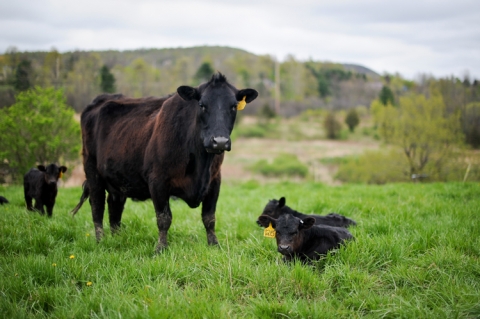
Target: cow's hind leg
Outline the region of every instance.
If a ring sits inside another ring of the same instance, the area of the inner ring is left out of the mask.
[[[89,201],[91,206],[92,212],[92,217],[95,229],[95,234],[98,242],[103,236],[103,221],[105,206],[106,191],[105,184],[103,180],[98,174],[94,165],[92,169],[88,163],[85,167],[85,171],[87,179],[87,182],[90,193]]]
[[[34,206],[36,211],[37,211],[42,215],[46,214],[45,213],[44,207],[44,203],[39,199],[37,200],[35,200],[35,206]]]
[[[218,178],[215,178],[210,185],[209,191],[203,201],[202,206],[202,220],[206,230],[207,236],[207,241],[209,245],[217,245],[218,241],[215,232],[215,217],[216,205],[219,195],[221,180],[219,175]]]
[[[117,194],[113,195],[109,193],[107,197],[108,209],[110,225],[111,232],[114,234],[120,229],[121,225],[121,220],[124,207],[126,201],[126,197]]]

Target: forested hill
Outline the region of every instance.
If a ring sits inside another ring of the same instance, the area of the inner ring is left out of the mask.
[[[381,86],[381,77],[373,71],[361,65],[313,61],[299,61],[292,56],[279,63],[277,69],[274,58],[267,55],[261,56],[236,48],[216,46],[201,46],[186,48],[144,49],[121,51],[77,51],[61,53],[54,50],[47,52],[21,52],[10,50],[0,57],[0,66],[3,70],[0,80],[0,97],[4,106],[12,102],[15,91],[33,85],[64,87],[70,105],[80,112],[96,94],[107,91],[121,92],[126,95],[137,97],[144,96],[161,96],[174,92],[179,85],[196,85],[208,79],[212,72],[219,71],[225,74],[231,83],[238,87],[253,87],[259,91],[260,97],[254,104],[273,107],[275,103],[276,92],[280,92],[281,113],[285,115],[293,115],[305,109],[322,107],[343,109],[370,104],[371,100],[377,96]],[[104,86],[106,79],[110,79],[111,85]],[[253,107],[246,113],[254,111]]]

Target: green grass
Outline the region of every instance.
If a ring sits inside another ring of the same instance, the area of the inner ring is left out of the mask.
[[[127,202],[120,234],[112,237],[108,231],[100,243],[96,244],[88,201],[74,219],[67,212],[75,206],[80,195],[80,188],[60,189],[52,219],[25,210],[21,187],[0,187],[0,194],[8,198],[11,204],[0,207],[0,313],[2,318],[360,318],[478,318],[480,314],[480,185],[471,183],[427,184],[392,184],[384,186],[350,186],[332,187],[311,183],[281,183],[262,185],[252,181],[248,183],[223,185],[217,209],[217,231],[220,247],[208,247],[199,209],[191,210],[182,201],[172,201],[173,223],[169,233],[169,249],[158,255],[154,255],[157,231],[151,202]],[[287,196],[287,205],[306,213],[316,212],[323,214],[333,211],[349,216],[359,223],[352,231],[356,239],[341,249],[312,265],[284,264],[275,249],[274,240],[262,237],[263,231],[254,222],[269,199]]]

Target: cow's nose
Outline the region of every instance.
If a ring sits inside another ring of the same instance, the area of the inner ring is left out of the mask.
[[[222,136],[218,136],[220,137],[214,137],[213,140],[213,148],[217,150],[225,150],[230,151],[231,147],[230,139]]]
[[[289,245],[280,245],[279,244],[278,249],[280,252],[284,251],[288,251],[290,247]]]

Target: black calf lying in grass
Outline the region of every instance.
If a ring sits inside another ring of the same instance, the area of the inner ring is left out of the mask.
[[[263,211],[262,215],[266,215],[274,218],[278,218],[282,215],[289,214],[298,218],[303,219],[309,217],[315,218],[315,225],[325,225],[339,227],[348,227],[351,225],[356,225],[355,221],[344,216],[336,213],[331,213],[325,216],[317,215],[307,215],[294,210],[289,207],[285,205],[286,201],[285,197],[281,197],[280,200],[273,199],[266,205]],[[258,219],[257,224],[261,225]]]
[[[287,261],[297,258],[302,261],[315,260],[319,259],[323,255],[324,255],[330,250],[337,248],[346,240],[354,238],[346,228],[321,225],[314,225],[315,219],[311,217],[301,219],[288,214],[283,214],[277,219],[271,217],[266,215],[261,215],[258,219],[259,224],[263,227],[267,228],[271,224],[276,232],[276,238],[278,250],[284,256],[284,260]]]

